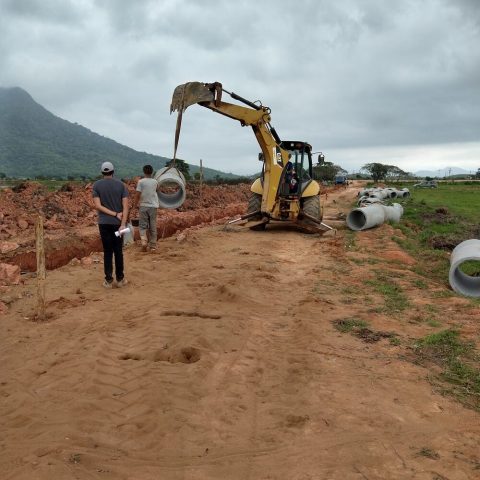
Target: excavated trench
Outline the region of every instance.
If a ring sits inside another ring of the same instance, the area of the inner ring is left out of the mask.
[[[102,247],[96,223],[96,212],[93,205],[91,184],[83,185],[67,183],[59,190],[51,192],[37,182],[23,182],[15,187],[0,191],[0,263],[18,265],[23,272],[36,272],[35,233],[35,223],[39,214],[44,217],[46,268],[50,270],[66,265],[74,258],[81,259],[95,252],[102,252]],[[202,189],[195,183],[187,184],[187,193],[185,202],[179,210],[160,209],[157,221],[157,231],[159,239],[171,236],[191,227],[225,222],[230,218],[246,212],[250,189],[250,184],[226,185],[203,185]],[[136,185],[136,179],[127,182],[129,193],[133,197]],[[131,211],[130,218],[138,218],[138,211]]]
[[[0,263],[18,265],[23,272],[36,271],[35,234],[35,224],[39,214],[44,218],[46,267],[50,270],[67,264],[74,258],[82,259],[94,252],[102,252],[102,247],[96,223],[96,213],[92,199],[92,184],[83,185],[70,183],[63,185],[59,190],[51,191],[39,183],[27,181],[0,191]],[[249,184],[227,185],[204,185],[201,190],[198,184],[192,183],[187,185],[186,200],[179,210],[160,209],[157,222],[158,239],[168,237],[188,228],[208,224],[241,214],[246,211],[250,188]],[[126,182],[131,199],[135,192],[137,178]],[[138,211],[134,210],[130,213],[130,218],[138,218]]]
[[[74,258],[80,259],[88,256],[94,252],[102,252],[102,247],[100,238],[96,226],[90,226],[81,233],[66,230],[63,236],[56,238],[45,238],[45,263],[48,270],[56,269],[67,264]],[[159,239],[169,237],[191,227],[218,223],[220,221],[246,212],[246,202],[227,205],[223,207],[213,207],[184,212],[169,212],[164,215],[160,214],[157,223],[157,234]],[[27,245],[22,246],[13,251],[0,256],[0,262],[18,265],[23,272],[36,272],[36,255],[34,244],[31,240]],[[139,238],[137,229],[135,229],[135,240]]]

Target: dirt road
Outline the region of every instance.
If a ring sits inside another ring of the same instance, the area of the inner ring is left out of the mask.
[[[478,312],[464,299],[435,297],[433,293],[447,287],[431,283],[421,292],[415,285],[414,261],[391,240],[394,230],[388,225],[354,235],[340,229],[336,236],[318,237],[278,228],[261,232],[232,228],[211,227],[189,232],[182,242],[172,238],[160,241],[157,254],[144,254],[131,247],[125,256],[130,286],[109,291],[102,288],[102,264],[67,266],[48,273],[49,321],[33,323],[35,280],[29,279],[11,293],[22,298],[11,302],[10,311],[0,319],[0,470],[2,479],[101,479],[150,480],[250,479],[275,480],[474,479],[480,477],[480,415],[437,393],[427,379],[428,371],[409,360],[407,341],[437,330],[417,319],[429,304],[434,306],[444,329],[454,324],[478,335]],[[386,312],[384,298],[367,287],[364,280],[374,278],[380,269],[399,281],[410,305],[404,312]],[[395,337],[361,338],[336,330],[334,322],[355,317],[367,321],[372,332],[394,332]],[[327,216],[347,210],[356,192],[351,189],[327,197]]]

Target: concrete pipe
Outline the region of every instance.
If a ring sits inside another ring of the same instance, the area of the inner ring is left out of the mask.
[[[384,195],[386,199],[387,198],[397,198],[397,196],[399,196],[398,190],[394,188],[389,187],[387,188],[381,189],[381,195]]]
[[[358,192],[357,196],[360,197],[364,196],[368,196],[373,193],[378,191],[380,189],[376,187],[371,187],[373,188],[364,188]]]
[[[384,200],[390,197],[384,192],[382,191],[380,192],[374,192],[369,194],[369,198],[375,198],[380,200]]]
[[[373,204],[378,203],[384,203],[379,198],[371,197],[361,197],[357,203],[357,204],[359,207]]]
[[[397,203],[394,203],[390,206],[385,206],[383,207],[385,211],[385,221],[391,221],[397,223],[399,222],[401,217],[403,214],[403,206]]]
[[[456,246],[452,252],[450,260],[449,282],[454,291],[465,296],[471,297],[480,298],[480,276],[472,276],[463,272],[461,268],[463,263],[470,261],[475,261],[480,263],[480,240],[476,239],[471,239],[463,242]]]
[[[385,199],[393,198],[391,194],[391,190],[387,189],[380,189],[379,191],[379,195]]]
[[[164,167],[156,172],[154,177],[159,184],[160,188],[164,188],[172,191],[158,191],[158,196],[160,208],[171,209],[179,208],[184,202],[186,198],[186,183],[184,175],[177,169],[173,167]]]
[[[357,206],[359,206],[363,204],[369,197],[364,195],[359,198],[357,202]]]
[[[390,188],[386,189],[386,190],[389,196],[389,198],[395,198],[399,195],[397,195],[397,190]]]
[[[396,194],[397,198],[408,198],[410,195],[410,193],[408,189],[405,188],[401,190],[396,190]]]
[[[398,222],[403,214],[403,208],[400,204],[396,203],[391,206],[386,206],[379,204],[374,204],[352,210],[347,217],[346,221],[348,226],[352,230],[359,231],[371,228],[380,225],[387,221]]]

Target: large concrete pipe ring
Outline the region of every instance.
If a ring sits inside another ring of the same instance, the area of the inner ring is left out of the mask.
[[[410,193],[408,189],[405,188],[401,190],[396,190],[396,194],[398,198],[406,198],[410,196]]]
[[[410,196],[410,193],[407,187],[400,190],[392,187],[388,187],[386,188],[365,188],[359,191],[356,195],[360,198],[365,196],[383,199],[390,198],[406,198]]]
[[[348,214],[346,221],[349,228],[356,231],[364,230],[378,225],[385,222],[385,213],[382,205],[377,204],[367,206],[354,209]]]
[[[395,198],[399,195],[397,195],[397,191],[394,189],[389,189],[391,188],[387,189],[386,189],[389,195],[389,198]]]
[[[154,176],[158,183],[160,188],[171,188],[172,192],[158,191],[158,196],[160,208],[171,209],[179,208],[184,202],[186,198],[186,183],[184,175],[177,169],[173,167],[164,167],[156,172]]]
[[[371,197],[361,197],[357,203],[357,204],[359,207],[373,204],[378,203],[384,203],[379,198]]]
[[[385,206],[383,207],[385,211],[385,221],[391,221],[397,223],[399,222],[401,217],[403,214],[403,208],[400,204],[396,203],[394,203],[390,206]]]
[[[358,192],[357,196],[359,197],[364,196],[368,196],[375,191],[379,190],[376,188],[364,188]]]
[[[361,204],[362,204],[370,197],[366,196],[362,196],[358,199],[357,204],[357,206],[361,206]]]
[[[386,206],[379,204],[374,204],[358,208],[352,210],[347,217],[346,222],[348,226],[351,230],[359,231],[368,229],[382,224],[386,221],[398,222],[403,214],[403,208],[400,204],[396,203],[391,206]]]
[[[480,240],[476,239],[471,239],[463,242],[456,246],[452,252],[450,260],[449,282],[454,291],[465,296],[471,297],[480,298],[480,276],[472,276],[465,273],[461,268],[463,263],[470,261],[475,261],[480,263]]]
[[[391,193],[389,190],[385,189],[379,189],[377,193],[380,197],[380,198],[385,199],[391,198]]]

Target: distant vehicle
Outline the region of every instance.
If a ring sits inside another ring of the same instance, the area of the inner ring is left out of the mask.
[[[347,178],[345,175],[336,175],[335,178],[335,182],[334,180],[335,185],[345,185],[348,183]]]
[[[427,181],[427,180],[413,185],[415,189],[416,188],[437,188],[438,186],[436,181],[432,180]]]

